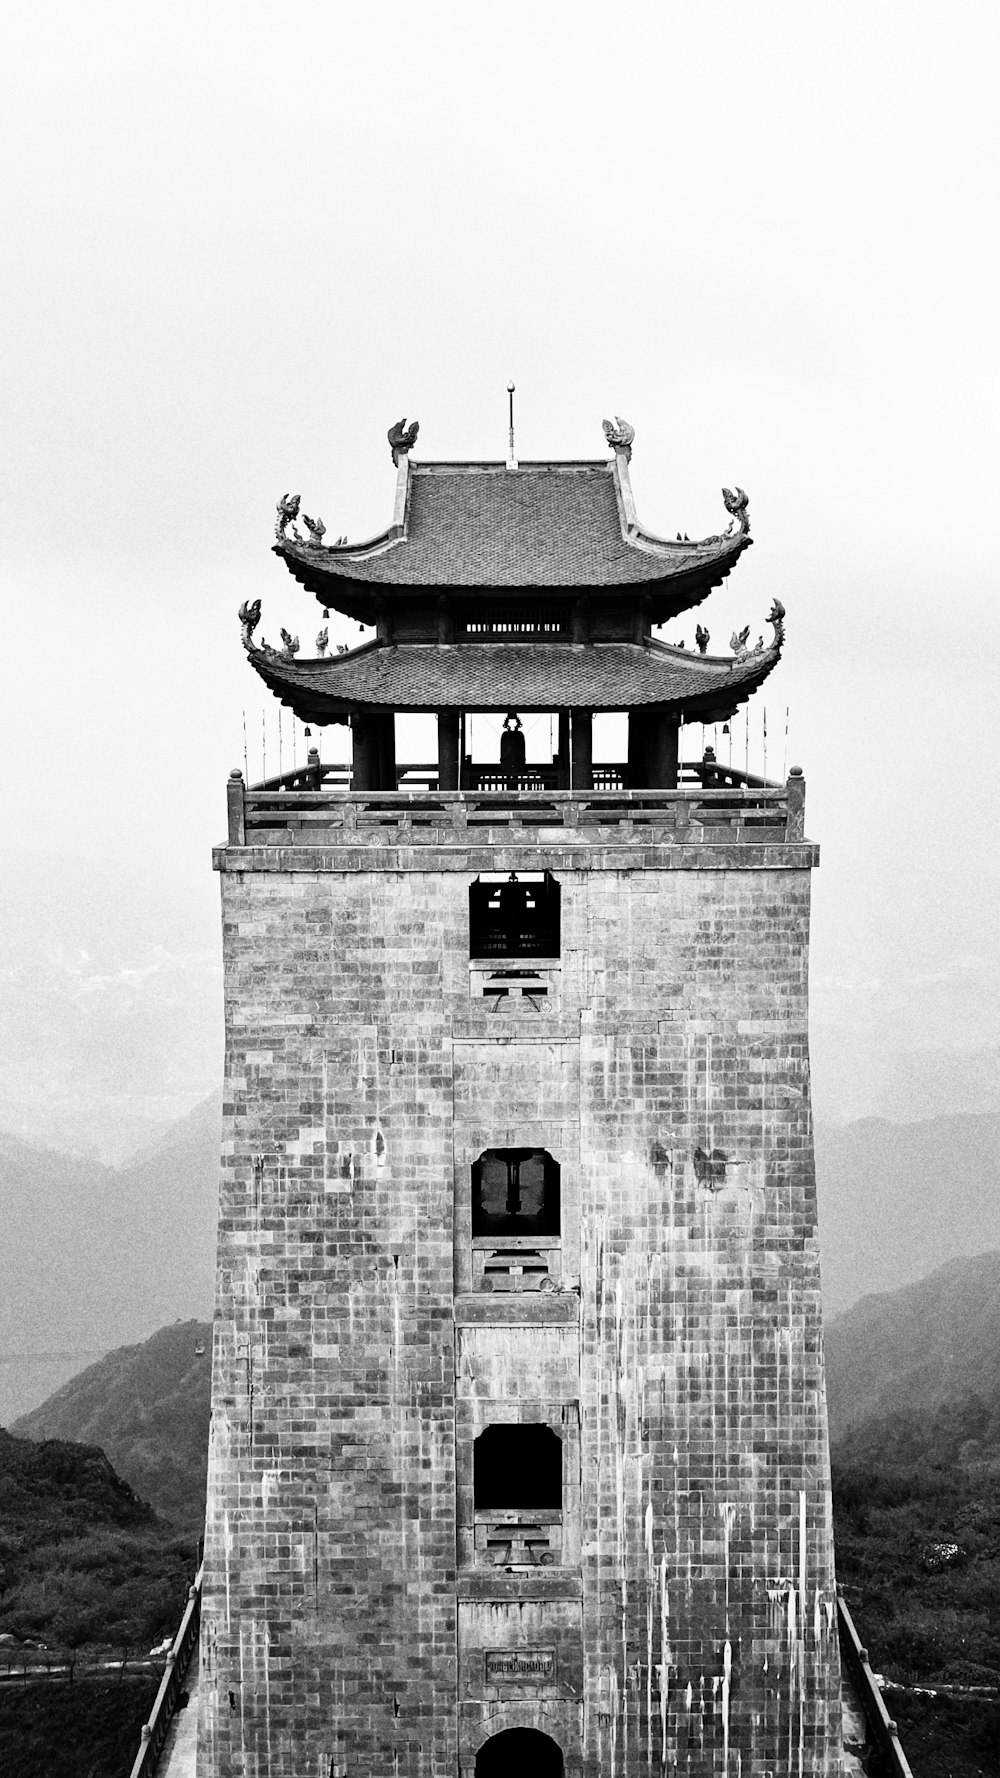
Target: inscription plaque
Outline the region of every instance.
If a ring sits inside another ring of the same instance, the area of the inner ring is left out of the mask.
[[[533,1649],[529,1650],[506,1650],[484,1651],[486,1684],[521,1683],[552,1683],[556,1676],[556,1658],[554,1649]]]

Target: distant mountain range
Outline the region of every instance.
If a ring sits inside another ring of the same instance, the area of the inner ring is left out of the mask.
[[[866,1297],[827,1324],[825,1336],[826,1368],[831,1437],[836,1442],[861,1421],[927,1414],[970,1394],[979,1396],[987,1409],[1000,1412],[1000,1250],[951,1261],[920,1281],[894,1293]]]
[[[0,1133],[4,1220],[0,1272],[0,1425],[31,1409],[104,1351],[141,1340],[176,1318],[205,1321],[212,1315],[219,1155],[219,1104],[213,1096],[171,1127],[145,1152],[116,1170],[80,1156],[60,1154]],[[1000,1117],[961,1115],[902,1126],[876,1120],[817,1131],[822,1269],[827,1312],[835,1315],[863,1296],[917,1281],[944,1260],[1000,1247]]]
[[[207,1322],[185,1321],[163,1328],[142,1344],[117,1349],[73,1378],[42,1405],[16,1422],[14,1431],[33,1440],[61,1439],[101,1448],[118,1474],[162,1515],[187,1531],[195,1542],[203,1526],[210,1409],[211,1327]]]
[[[821,1264],[827,1314],[837,1314],[868,1293],[890,1291],[920,1279],[949,1259],[1000,1248],[1000,1116],[961,1114],[901,1125],[872,1119],[840,1127],[818,1127],[816,1138]]]
[[[116,1171],[80,1157],[60,1155],[0,1134],[0,1176],[3,1182],[3,1229],[0,1238],[0,1425],[34,1406],[96,1355],[122,1343],[139,1341],[175,1318],[210,1319],[213,1304],[219,1151],[219,1105],[213,1099],[170,1128],[167,1138],[139,1159]]]

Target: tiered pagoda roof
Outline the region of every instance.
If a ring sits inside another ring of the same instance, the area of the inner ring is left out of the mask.
[[[745,508],[725,533],[696,542],[660,539],[627,517],[618,466],[618,461],[520,463],[515,471],[500,463],[409,463],[402,521],[366,543],[328,546],[283,535],[274,547],[294,575],[325,604],[358,605],[367,587],[404,596],[423,588],[586,589],[627,592],[638,586],[655,597],[658,623],[702,601],[727,575],[751,540]]]
[[[546,642],[507,644],[469,643],[449,647],[420,643],[394,646],[371,642],[333,659],[299,660],[270,649],[250,649],[251,659],[262,680],[305,722],[325,722],[356,710],[390,709],[405,712],[457,709],[551,710],[556,707],[616,711],[645,706],[673,706],[689,721],[724,721],[757,688],[774,666],[780,647],[780,624],[772,647],[733,658],[700,656],[660,643],[596,643],[588,646]]]
[[[326,544],[323,522],[301,515],[308,536],[299,531],[300,499],[286,496],[279,504],[275,549],[294,576],[324,605],[378,628],[375,641],[329,656],[321,632],[319,657],[299,658],[297,641],[283,631],[284,649],[253,642],[260,604],[242,609],[244,645],[260,678],[303,721],[320,724],[367,712],[446,710],[655,709],[681,720],[718,721],[732,715],[775,666],[783,640],[782,607],[771,612],[774,640],[749,652],[746,632],[732,638],[732,655],[707,655],[708,634],[698,626],[698,651],[670,647],[652,637],[652,628],[699,604],[728,574],[750,542],[747,496],[722,490],[731,521],[724,532],[699,540],[658,538],[636,516],[629,476],[632,430],[622,421],[604,428],[615,455],[610,461],[499,463],[417,463],[409,455],[417,430],[402,423],[389,433],[398,475],[393,520],[383,533],[365,542]]]

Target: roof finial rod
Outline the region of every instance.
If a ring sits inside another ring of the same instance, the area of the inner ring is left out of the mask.
[[[507,464],[507,469],[516,470],[518,466],[515,454],[514,437],[514,401],[515,385],[512,379],[508,382],[507,389],[509,400],[509,444]]]

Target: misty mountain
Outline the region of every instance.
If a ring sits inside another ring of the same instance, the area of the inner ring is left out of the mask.
[[[28,1141],[118,1164],[217,1088],[221,1050],[221,969],[217,887],[206,856],[204,875],[195,882],[172,882],[137,868],[112,872],[104,862],[56,854],[13,853],[6,860],[0,940],[0,1127]]]
[[[0,1177],[3,1181],[3,1230],[0,1272],[0,1346],[6,1361],[0,1368],[0,1423],[32,1407],[52,1386],[51,1373],[38,1372],[38,1354],[60,1354],[73,1375],[95,1352],[143,1339],[177,1317],[208,1320],[213,1307],[220,1109],[213,1099],[173,1126],[168,1137],[131,1165],[115,1170],[81,1158],[58,1154],[0,1135]],[[35,1393],[24,1393],[33,1378]]]
[[[818,1126],[816,1136],[822,1276],[827,1314],[837,1314],[865,1295],[899,1288],[927,1275],[946,1260],[1000,1248],[1000,1116],[961,1114],[902,1125],[871,1119],[837,1128]]]
[[[210,1409],[211,1327],[208,1322],[188,1320],[161,1329],[144,1343],[120,1348],[80,1373],[41,1406],[17,1421],[11,1430],[33,1440],[62,1439],[99,1447],[105,1452],[118,1475],[161,1514],[186,1529],[195,1542],[203,1527]]]
[[[895,1292],[867,1297],[827,1324],[825,1335],[826,1368],[831,1437],[835,1443],[861,1421],[895,1416],[926,1417],[968,1395],[979,1396],[987,1413],[1000,1411],[1000,1250],[951,1261],[917,1283]]]

